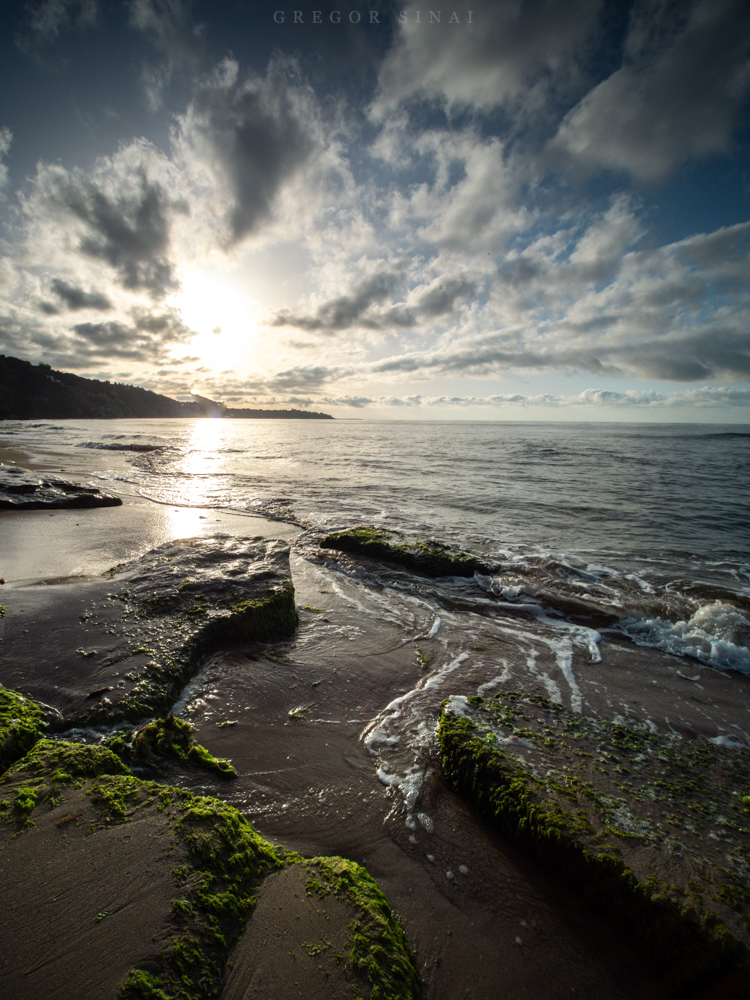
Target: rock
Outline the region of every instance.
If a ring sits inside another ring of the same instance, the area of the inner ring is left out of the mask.
[[[82,486],[46,473],[42,475],[30,472],[15,466],[1,466],[0,471],[0,510],[77,509],[120,506],[123,502],[120,498],[89,486]]]
[[[356,528],[327,535],[320,542],[320,547],[358,554],[396,564],[430,578],[449,576],[473,577],[475,572],[486,574],[492,572],[492,568],[466,552],[451,549],[446,545],[432,540],[408,539],[402,534],[382,529],[375,529],[362,526]]]
[[[293,635],[297,622],[287,543],[265,538],[240,539],[221,535],[168,543],[127,564],[115,567],[104,577],[12,592],[20,607],[7,606],[0,656],[0,683],[51,704],[62,713],[57,729],[76,724],[108,724],[125,719],[135,720],[168,713],[186,682],[199,669],[208,652],[240,642],[271,642]]]
[[[106,748],[41,739],[32,751],[0,779],[0,891],[6,908],[0,927],[3,989],[16,1000],[36,1000],[41,996],[87,997],[93,1000],[140,1000],[145,996],[203,1000],[208,997],[250,997],[259,980],[277,996],[297,995],[294,982],[321,985],[317,994],[335,999],[354,995],[416,1000],[421,991],[413,954],[383,894],[364,868],[343,858],[306,859],[273,847],[233,807],[180,789],[138,779]]]
[[[439,736],[444,771],[450,784],[474,805],[490,826],[554,870],[557,876],[585,892],[619,924],[621,932],[656,967],[689,979],[705,975],[725,975],[737,983],[750,974],[750,810],[741,802],[750,769],[750,750],[714,746],[709,741],[655,733],[582,716],[540,696],[506,692],[490,698],[451,696],[440,709]]]

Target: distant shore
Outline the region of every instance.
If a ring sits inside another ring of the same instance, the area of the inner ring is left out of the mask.
[[[289,409],[228,408],[222,403],[194,394],[192,400],[185,402],[136,386],[85,378],[55,370],[45,364],[34,365],[24,360],[0,355],[0,420],[115,419],[123,418],[224,417],[239,419],[334,419],[331,415],[307,410]]]

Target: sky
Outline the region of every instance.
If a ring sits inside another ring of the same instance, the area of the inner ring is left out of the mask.
[[[31,0],[0,4],[0,352],[89,377],[139,385],[185,400],[193,391],[236,407],[301,407],[359,419],[595,420],[746,423],[750,416],[750,7],[745,0],[492,0],[409,2],[260,4],[237,0]]]

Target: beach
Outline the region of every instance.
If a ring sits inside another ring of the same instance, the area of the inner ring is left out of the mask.
[[[138,421],[85,432],[79,444],[54,451],[54,431],[43,441],[19,423],[2,460],[72,478],[87,476],[123,499],[121,508],[0,513],[2,683],[71,717],[98,686],[116,688],[119,681],[103,676],[108,629],[117,631],[119,618],[85,614],[151,552],[199,538],[202,553],[253,540],[253,545],[286,549],[299,621],[293,635],[271,644],[233,642],[210,649],[171,706],[211,754],[231,761],[238,774],[230,783],[203,771],[167,766],[164,779],[193,794],[214,796],[239,810],[268,842],[307,857],[340,856],[364,866],[385,893],[415,954],[426,997],[740,997],[744,990],[734,978],[699,979],[685,962],[654,969],[644,960],[642,944],[551,870],[490,829],[446,781],[435,731],[444,699],[516,691],[547,699],[564,710],[741,754],[750,748],[749,677],[744,669],[745,557],[733,534],[726,547],[738,555],[730,571],[713,541],[671,550],[672,577],[665,581],[665,553],[651,549],[652,578],[622,546],[605,564],[602,544],[585,562],[583,549],[543,557],[530,534],[525,549],[494,548],[477,534],[487,515],[478,496],[460,531],[413,476],[399,499],[361,491],[361,466],[346,481],[311,496],[302,473],[298,495],[287,489],[297,470],[290,468],[283,483],[240,502],[242,440],[224,458],[215,441],[180,452],[177,440],[160,437],[167,422]],[[458,544],[494,565],[493,572],[431,579],[398,564],[320,545],[328,529],[368,523]],[[251,941],[220,989],[222,998],[318,996],[278,969],[286,925],[262,899],[248,926],[265,929],[262,947]],[[115,893],[150,915],[143,925],[143,948],[166,918],[159,908],[158,860],[148,861],[159,823],[143,815],[143,853],[134,858],[118,840],[89,858],[82,836],[68,886],[77,885],[86,866],[130,873]],[[55,909],[56,942],[38,937],[54,973],[44,984],[45,996],[72,996],[60,982],[72,954],[89,953],[96,967],[109,947],[120,953],[119,934],[92,945],[80,914],[66,907]],[[29,848],[24,863],[35,867],[35,880],[21,881],[5,869],[3,891],[16,915],[7,928],[12,940],[31,940],[50,919],[39,906],[47,890],[40,855]],[[86,676],[79,693],[50,675],[55,655],[70,646]],[[282,453],[265,438],[256,448],[267,459],[243,473],[252,485]],[[583,498],[569,537],[593,537],[597,517],[582,512],[591,495]],[[96,746],[107,726],[67,724],[68,737]],[[103,977],[86,995],[112,996],[116,979]],[[32,968],[31,951],[14,950],[17,976]],[[718,637],[698,624],[716,627],[732,613],[731,632]],[[282,911],[295,894],[281,878],[277,888]],[[696,556],[704,559],[701,576],[680,574]],[[686,505],[700,523],[699,496]],[[135,951],[121,954],[121,968],[130,967]],[[701,585],[701,608],[687,607]],[[621,625],[637,609],[641,616],[634,625]],[[666,615],[667,596],[676,611],[671,622]]]

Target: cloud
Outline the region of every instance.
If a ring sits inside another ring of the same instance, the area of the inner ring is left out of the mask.
[[[128,0],[129,19],[131,26],[145,35],[163,59],[159,65],[144,65],[141,75],[141,79],[149,109],[156,112],[162,105],[165,91],[176,69],[195,69],[199,64],[204,52],[205,26],[194,23],[191,0]]]
[[[281,64],[272,63],[265,77],[251,76],[241,82],[237,62],[226,58],[211,75],[199,82],[186,113],[177,119],[178,125],[173,134],[173,144],[177,158],[187,173],[204,192],[223,218],[227,244],[232,246],[255,232],[271,218],[281,189],[309,160],[320,140],[315,100],[307,89],[292,80]]]
[[[11,131],[6,126],[0,129],[0,198],[3,198],[3,188],[7,185],[8,179],[8,171],[7,167],[2,161],[9,151],[13,136]]]
[[[324,301],[311,312],[305,313],[284,309],[271,314],[265,322],[270,327],[293,327],[313,332],[335,333],[356,328],[378,330],[413,328],[424,320],[433,320],[453,314],[458,299],[469,297],[476,291],[476,283],[463,275],[456,276],[442,275],[427,285],[414,290],[408,303],[381,307],[392,298],[401,278],[400,273],[390,270],[379,270],[353,285],[347,293]],[[295,345],[306,348],[314,345]]]
[[[170,352],[174,346],[187,343],[196,334],[183,322],[178,310],[168,309],[158,313],[134,309],[128,322],[116,320],[77,323],[64,332],[38,332],[31,342],[43,349],[45,360],[78,368],[97,363],[127,360],[132,362],[159,364],[171,359]]]
[[[417,307],[425,317],[434,318],[454,312],[457,299],[468,297],[474,294],[476,290],[476,283],[461,276],[450,277],[443,275],[431,283],[427,289],[419,294],[417,301]]]
[[[660,393],[653,390],[635,390],[618,391],[591,388],[573,395],[543,393],[535,395],[511,394],[471,395],[467,396],[455,395],[429,396],[425,395],[395,396],[325,396],[313,401],[313,405],[339,406],[359,409],[376,408],[452,408],[463,409],[470,408],[501,409],[507,407],[562,409],[572,408],[587,409],[614,408],[624,410],[657,410],[696,406],[705,409],[721,409],[750,406],[750,389],[740,389],[723,386],[704,386],[699,388],[668,393]]]
[[[82,289],[71,285],[59,278],[54,278],[50,284],[52,292],[58,296],[69,309],[75,311],[83,309],[108,310],[112,308],[112,302],[101,292],[86,292]]]
[[[537,108],[553,81],[558,87],[576,73],[576,55],[589,38],[598,21],[602,0],[575,0],[562,4],[554,0],[529,0],[523,3],[498,3],[491,0],[473,0],[471,24],[466,10],[455,8],[460,23],[451,22],[451,10],[445,8],[437,24],[422,4],[412,0],[405,4],[396,42],[380,68],[378,96],[373,106],[375,117],[382,118],[399,103],[415,97],[431,98],[452,106],[468,106],[488,110],[504,105],[525,105]]]
[[[346,370],[323,366],[306,365],[279,372],[263,380],[265,390],[269,392],[313,392],[325,383],[341,377],[346,374]]]
[[[65,31],[73,27],[80,29],[93,25],[96,21],[98,10],[97,0],[39,0],[38,3],[27,3],[28,18],[25,28],[16,38],[16,43],[21,52],[28,53],[37,48],[54,42]]]
[[[290,326],[305,330],[329,333],[350,329],[354,327],[376,329],[392,326],[413,326],[417,320],[408,309],[394,307],[376,312],[371,309],[390,297],[398,281],[398,275],[390,271],[379,271],[358,282],[350,293],[325,301],[311,314],[301,314],[286,310],[280,310],[268,319],[267,326]]]
[[[628,172],[641,181],[659,181],[683,161],[728,151],[741,108],[750,90],[750,54],[746,43],[750,30],[750,10],[744,0],[694,0],[684,5],[669,5],[656,0],[642,0],[633,9],[622,66],[587,94],[563,121],[552,148],[566,152],[583,166]]]
[[[100,161],[92,176],[55,165],[39,165],[31,195],[25,201],[25,210],[32,224],[47,225],[63,224],[76,234],[75,252],[84,257],[106,264],[114,271],[121,287],[133,291],[144,291],[158,299],[179,288],[170,254],[170,226],[175,215],[187,213],[186,201],[170,197],[163,182],[150,176],[150,169],[161,156],[144,143],[133,143],[114,156]]]

